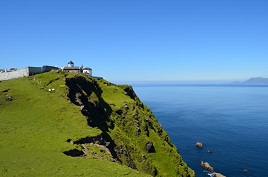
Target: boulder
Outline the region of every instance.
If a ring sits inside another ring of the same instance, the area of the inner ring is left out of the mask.
[[[203,144],[201,142],[197,142],[196,145],[198,148],[203,148]]]
[[[150,142],[147,142],[145,146],[145,150],[150,153],[154,153],[155,152],[155,148],[154,147],[153,142],[149,141]]]
[[[124,112],[120,109],[119,109],[115,111],[118,115],[120,115]]]
[[[214,176],[215,177],[227,177],[219,173],[215,173]]]
[[[201,166],[206,170],[210,172],[214,172],[214,170],[212,166],[209,166],[211,165],[207,162],[205,162],[201,161]]]

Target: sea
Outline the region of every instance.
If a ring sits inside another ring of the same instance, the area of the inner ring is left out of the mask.
[[[142,102],[150,108],[159,122],[167,132],[173,142],[176,146],[186,164],[195,171],[197,177],[202,177],[213,176],[201,167],[201,161],[207,162],[213,167],[215,171],[229,177],[268,177],[268,86],[230,85],[196,84],[198,85],[190,84],[132,84],[134,90]],[[200,142],[204,145],[202,149],[196,148],[196,142]]]

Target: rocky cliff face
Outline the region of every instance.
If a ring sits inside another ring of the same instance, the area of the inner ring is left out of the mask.
[[[130,167],[154,176],[194,176],[194,172],[184,163],[176,148],[172,143],[170,139],[153,114],[139,99],[133,90],[131,86],[123,85],[115,85],[104,80],[96,80],[82,76],[77,76],[72,78],[66,78],[66,84],[68,88],[67,95],[71,102],[79,107],[87,122],[88,126],[100,129],[102,133],[95,137],[85,137],[75,141],[68,139],[67,141],[74,144],[77,144],[79,148],[64,153],[71,156],[84,156],[94,158],[107,159]]]

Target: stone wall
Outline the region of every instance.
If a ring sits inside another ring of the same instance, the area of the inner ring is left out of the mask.
[[[10,72],[8,72],[0,73],[0,81],[3,80],[8,80],[18,78],[31,76],[35,74],[39,74],[41,73],[50,71],[54,69],[58,69],[57,67],[51,66],[44,66],[42,67],[29,67],[22,69]]]
[[[15,71],[9,72],[0,73],[0,80],[8,80],[16,78],[24,77],[28,77],[29,75],[29,69],[28,67],[26,68]]]

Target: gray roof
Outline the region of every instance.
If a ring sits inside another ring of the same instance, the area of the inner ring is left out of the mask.
[[[68,64],[75,64],[71,61],[69,61]]]
[[[77,66],[71,67],[66,66],[62,68],[64,69],[62,70],[80,70],[81,68]]]
[[[87,67],[85,68],[82,69],[84,70],[93,70],[91,68]]]

